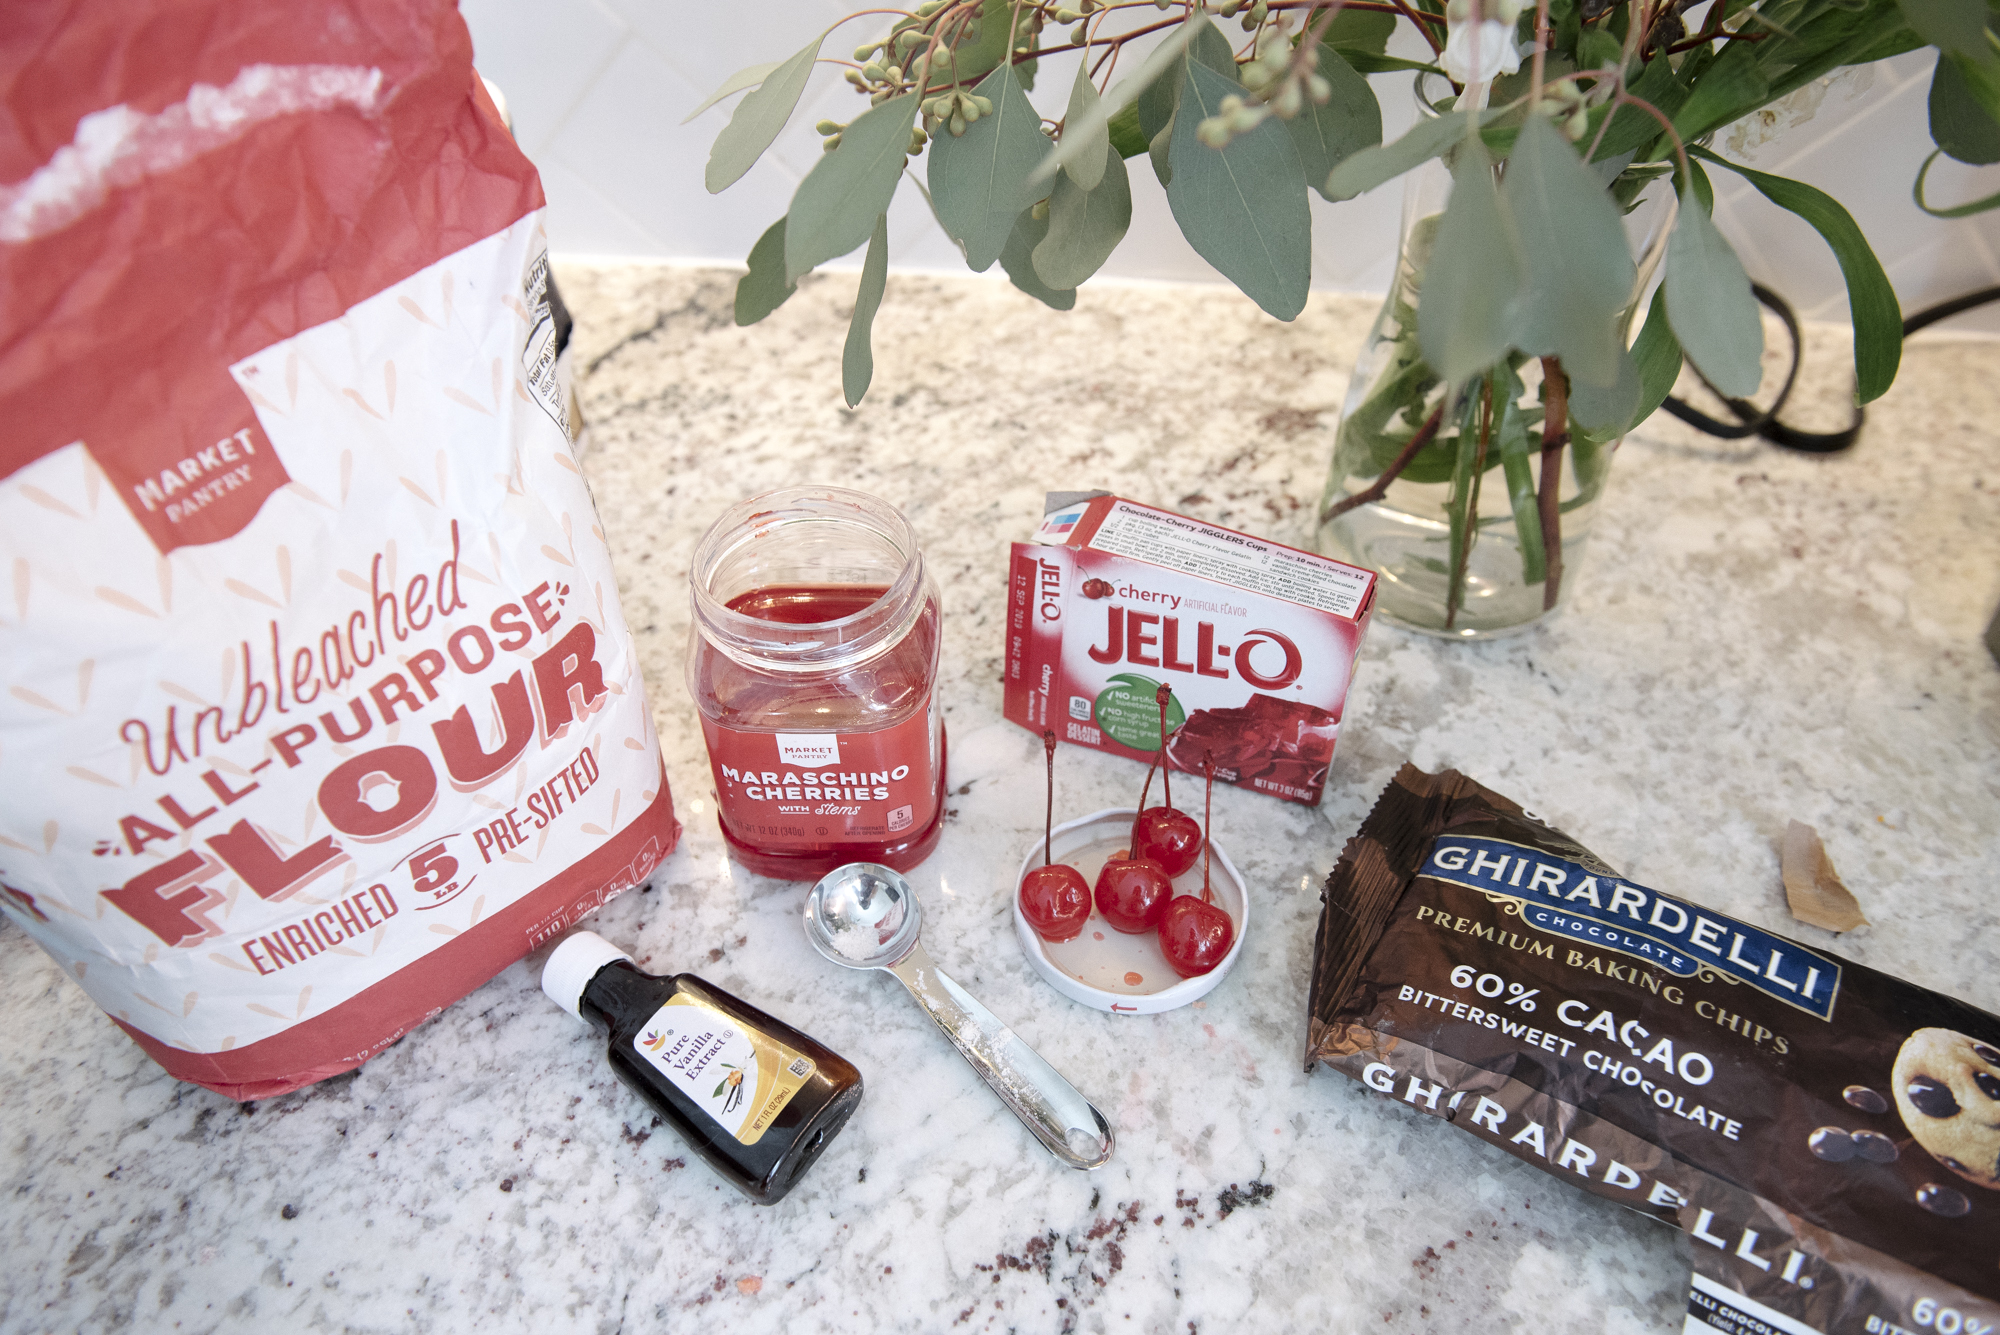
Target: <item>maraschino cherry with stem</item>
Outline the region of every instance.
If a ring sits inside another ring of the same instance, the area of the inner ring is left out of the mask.
[[[1165,794],[1165,805],[1141,811],[1135,823],[1133,838],[1134,856],[1149,859],[1159,864],[1171,878],[1189,870],[1204,847],[1202,830],[1192,816],[1173,808],[1171,795],[1170,764],[1166,757],[1166,706],[1171,696],[1171,688],[1163,683],[1156,693],[1160,716],[1160,747],[1157,762],[1161,769]]]
[[[1228,913],[1215,904],[1210,882],[1213,846],[1204,838],[1204,877],[1201,897],[1185,894],[1174,897],[1168,905],[1159,926],[1160,946],[1171,967],[1185,979],[1212,972],[1228,954],[1234,939],[1234,924]],[[1204,822],[1212,831],[1212,792],[1214,769],[1212,753],[1205,755],[1207,777]]]
[[[1042,866],[1030,869],[1024,876],[1018,892],[1022,914],[1041,937],[1052,942],[1063,942],[1076,938],[1090,915],[1092,900],[1090,886],[1073,866],[1052,863],[1053,763],[1057,740],[1053,731],[1043,731],[1047,765],[1047,808],[1045,814],[1045,860]]]
[[[1156,930],[1173,894],[1171,878],[1160,864],[1148,858],[1135,856],[1129,848],[1116,854],[1102,866],[1095,883],[1095,902],[1098,910],[1116,930],[1130,935]],[[1158,764],[1158,758],[1149,769],[1140,800],[1140,811],[1149,792],[1153,770]],[[1136,811],[1131,848],[1137,847],[1137,815]]]

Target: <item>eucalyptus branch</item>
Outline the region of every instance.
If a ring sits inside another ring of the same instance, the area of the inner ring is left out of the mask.
[[[1478,502],[1493,427],[1493,372],[1489,370],[1484,379],[1479,421],[1479,432],[1471,474],[1463,501],[1465,509],[1458,541],[1455,545],[1453,564],[1448,581],[1445,630],[1452,629],[1463,601],[1464,587],[1468,576],[1470,552],[1476,537]]]
[[[1537,506],[1540,522],[1545,565],[1544,610],[1554,609],[1559,598],[1563,571],[1559,490],[1562,451],[1568,442],[1568,380],[1558,357],[1542,357],[1544,417]]]
[[[1320,517],[1323,523],[1360,506],[1384,499],[1388,486],[1401,475],[1418,454],[1435,436],[1441,424],[1447,402],[1442,401],[1389,467],[1383,470],[1369,487],[1327,508]]]
[[[1538,109],[1542,100],[1546,52],[1552,40],[1552,34],[1548,22],[1550,0],[1537,0],[1534,27],[1536,47],[1531,59],[1531,72],[1529,106],[1531,112]]]
[[[1653,104],[1630,94],[1621,88],[1614,95],[1614,106],[1631,106],[1639,109],[1652,117],[1661,124],[1672,144],[1679,163],[1683,180],[1691,179],[1689,162],[1684,145],[1670,119]],[[1607,117],[1607,126],[1611,118]]]

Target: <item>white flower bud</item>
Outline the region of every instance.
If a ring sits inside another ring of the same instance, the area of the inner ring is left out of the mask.
[[[1446,47],[1440,58],[1440,64],[1450,78],[1461,85],[1488,82],[1499,75],[1516,73],[1520,66],[1520,54],[1509,25],[1491,19],[1476,23],[1467,23],[1450,28]]]

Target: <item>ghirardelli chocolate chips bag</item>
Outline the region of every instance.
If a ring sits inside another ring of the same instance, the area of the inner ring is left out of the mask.
[[[2000,1326],[2000,1019],[1968,1005],[1627,880],[1585,848],[1463,775],[1404,767],[1349,843],[1326,884],[1311,987],[1306,1068],[1324,1061],[1383,1095],[1445,1120],[1577,1186],[1680,1226],[1695,1244],[1687,1330],[1984,1334]]]
[[[196,0],[172,6],[110,1],[11,10],[0,50],[0,293],[0,907],[170,1073],[241,1099],[266,1097],[351,1068],[654,868],[673,846],[678,827],[606,547],[572,450],[539,182],[473,74],[467,29],[448,0],[356,0],[338,5]]]

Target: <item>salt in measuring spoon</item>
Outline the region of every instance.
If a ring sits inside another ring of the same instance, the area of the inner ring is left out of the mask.
[[[833,870],[814,886],[803,911],[808,940],[828,959],[848,968],[884,970],[897,977],[977,1072],[1041,1142],[1063,1163],[1082,1169],[1100,1168],[1112,1155],[1114,1136],[1106,1118],[1066,1079],[935,964],[920,944],[921,907],[910,884],[895,870],[873,863],[852,863]]]

